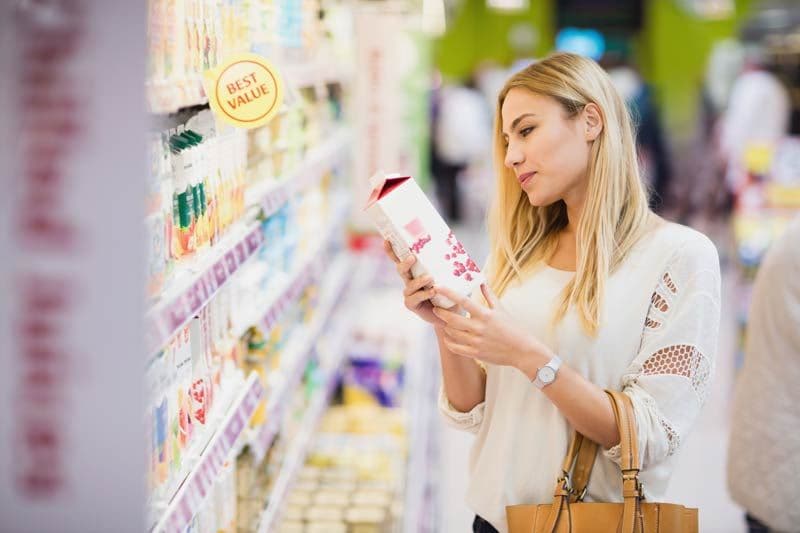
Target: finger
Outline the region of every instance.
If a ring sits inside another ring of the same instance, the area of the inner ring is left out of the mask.
[[[452,341],[463,346],[475,347],[477,339],[476,336],[466,331],[461,330],[448,326],[444,328],[445,335]]]
[[[387,254],[391,260],[395,263],[399,263],[400,261],[394,251],[390,241],[386,240],[384,242],[384,249]]]
[[[481,284],[481,290],[484,297],[489,307],[489,308],[493,309],[497,308],[498,304],[498,300],[496,296],[487,284],[483,283],[485,284]]]
[[[404,294],[406,297],[411,295],[433,282],[433,278],[430,276],[422,276],[422,277],[408,281],[407,282],[404,290]]]
[[[411,255],[396,265],[397,272],[405,279],[409,280],[413,278],[413,277],[410,271],[412,266],[416,260],[415,256]]]
[[[481,306],[477,304],[469,298],[460,295],[448,288],[443,286],[436,286],[435,289],[437,294],[444,296],[448,299],[464,308],[472,317],[480,317],[485,315],[485,309]]]
[[[420,290],[411,295],[406,297],[405,300],[406,305],[409,309],[413,309],[417,308],[420,304],[427,300],[430,300],[435,294],[434,289],[428,289],[424,290]]]
[[[448,350],[453,353],[461,356],[474,358],[477,357],[477,351],[473,348],[445,339],[444,343]]]
[[[475,333],[477,332],[476,327],[472,319],[463,316],[452,311],[441,308],[434,307],[433,312],[435,315],[446,323],[451,327],[464,331],[469,331]]]

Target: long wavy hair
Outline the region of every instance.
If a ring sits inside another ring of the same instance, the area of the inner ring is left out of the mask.
[[[558,233],[568,224],[566,205],[562,200],[544,207],[532,206],[520,187],[513,171],[504,166],[506,150],[502,129],[502,107],[509,90],[519,88],[556,99],[570,118],[576,117],[588,103],[599,106],[603,122],[603,129],[590,148],[587,195],[577,231],[577,267],[575,276],[564,289],[553,319],[553,325],[557,324],[572,306],[576,309],[583,329],[590,335],[596,335],[599,325],[599,313],[603,299],[606,279],[624,259],[655,217],[649,209],[647,194],[639,174],[632,122],[627,107],[608,76],[594,61],[574,54],[556,53],[512,75],[498,95],[494,129],[494,159],[497,177],[496,194],[488,215],[489,232],[493,243],[490,259],[489,283],[495,294],[502,295],[511,283],[546,262],[556,250]]]

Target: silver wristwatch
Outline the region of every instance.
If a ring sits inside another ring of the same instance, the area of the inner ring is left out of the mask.
[[[550,384],[555,380],[558,371],[562,363],[561,359],[557,356],[555,356],[545,365],[538,369],[534,380],[532,381],[535,386],[541,389]]]

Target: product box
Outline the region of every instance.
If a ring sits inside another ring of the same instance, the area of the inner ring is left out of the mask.
[[[383,237],[391,243],[396,255],[401,261],[413,253],[417,258],[411,271],[414,278],[430,274],[436,285],[444,286],[463,296],[468,296],[485,282],[485,277],[426,196],[413,177],[394,174],[373,178],[374,187],[365,210]],[[454,304],[440,294],[432,299],[433,304],[440,307],[450,307]]]

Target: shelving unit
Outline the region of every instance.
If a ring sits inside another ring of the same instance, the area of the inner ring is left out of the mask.
[[[154,114],[167,114],[174,113],[186,108],[207,105],[208,99],[202,81],[199,76],[185,82],[183,90],[177,90],[163,83],[152,82],[147,84],[150,106],[150,112]],[[326,83],[343,81],[349,76],[345,68],[334,64],[322,62],[309,61],[304,63],[287,64],[284,68],[279,68],[278,72],[283,75],[284,84],[300,89],[315,86]],[[257,51],[258,46],[254,46]]]
[[[337,313],[336,319],[332,316],[335,308],[349,306],[348,301],[336,304],[345,294],[358,294],[370,285],[375,276],[376,268],[369,258],[361,258],[355,265],[352,259],[341,258],[334,269],[341,269],[341,273],[343,285],[331,292],[341,291],[336,295],[331,297],[332,304],[326,320],[327,325],[320,324],[320,329],[314,337],[315,341],[304,351],[309,356],[320,334],[327,329],[337,332],[334,339],[329,345],[333,346],[325,359],[328,363],[325,372],[324,385],[315,393],[304,416],[303,425],[289,447],[290,451],[283,463],[282,467],[261,517],[257,531],[261,533],[271,532],[280,519],[285,504],[285,500],[295,481],[309,451],[317,427],[322,416],[327,409],[331,395],[337,383],[338,372],[347,354],[347,346],[352,328],[352,318],[348,312]],[[269,438],[275,437],[268,434]]]
[[[337,305],[346,291],[350,281],[348,274],[353,262],[347,253],[342,253],[333,263],[326,289],[312,322],[306,327],[302,327],[294,333],[292,339],[283,351],[282,360],[283,364],[279,373],[273,375],[269,385],[266,422],[251,438],[250,445],[256,462],[260,463],[276,435],[283,416],[286,396],[298,384],[319,337],[325,332],[330,323]]]
[[[263,235],[257,223],[244,221],[237,224],[223,239],[204,254],[180,265],[180,272],[176,273],[170,287],[147,313],[145,323],[145,343],[147,357],[151,357],[173,336],[197,314],[232,277],[264,244]],[[318,184],[322,176],[344,153],[349,144],[349,137],[346,130],[341,129],[325,144],[310,153],[289,178],[285,178],[276,185],[272,183],[248,190],[246,197],[247,205],[261,207],[267,217],[272,215],[292,197]]]
[[[341,111],[349,98],[347,84],[352,72],[345,65],[350,50],[341,33],[326,26],[321,7],[306,3],[273,7],[239,0],[223,5],[198,0],[174,15],[156,0],[148,15],[148,34],[152,64],[146,92],[155,124],[162,124],[162,156],[152,163],[167,180],[183,180],[172,156],[180,151],[165,143],[189,130],[186,153],[194,158],[192,135],[202,133],[204,141],[227,134],[227,128],[211,120],[201,72],[234,54],[251,51],[272,62],[283,81],[286,99],[272,123],[248,133],[246,148],[242,136],[237,137],[235,169],[222,178],[234,184],[217,195],[229,203],[238,222],[227,219],[219,241],[198,230],[197,250],[190,259],[168,247],[163,271],[153,262],[149,294],[159,296],[145,312],[146,354],[153,393],[147,414],[150,432],[148,485],[161,500],[151,500],[148,531],[159,533],[235,529],[245,515],[257,521],[268,485],[275,484],[260,522],[265,528],[280,515],[282,501],[306,455],[319,420],[326,409],[352,328],[342,309],[346,298],[366,277],[352,254],[342,250],[352,194],[344,183],[352,136]],[[290,450],[280,470],[275,480],[264,463],[271,447],[288,445]],[[148,230],[157,237],[161,219],[169,231],[169,182],[165,182],[160,211],[149,222]],[[280,35],[269,26],[284,15],[291,29]],[[211,163],[226,171],[216,150],[220,145],[209,144]],[[253,475],[253,494],[242,488],[243,471]],[[207,401],[208,423],[202,424],[202,401]],[[190,241],[179,250],[187,255],[194,251]],[[298,393],[301,386],[309,388],[310,399]],[[180,237],[194,235],[192,222]],[[203,175],[192,165],[191,180]],[[305,408],[305,419],[293,423]],[[259,462],[260,472],[248,465]],[[224,24],[208,24],[215,17]]]
[[[338,369],[345,356],[344,342],[350,327],[342,326],[340,334],[342,339],[336,361],[327,371],[325,383],[321,389],[317,391],[311,402],[305,415],[302,427],[292,444],[291,450],[285,460],[280,474],[277,479],[261,518],[257,533],[267,533],[272,531],[278,520],[283,509],[285,499],[295,480],[309,450],[317,426],[328,405],[332,392],[335,387]]]
[[[191,464],[189,473],[177,489],[152,531],[156,533],[177,531],[182,532],[191,521],[195,514],[203,505],[225,461],[237,454],[242,442],[241,436],[245,433],[250,419],[257,406],[264,396],[265,392],[256,374],[252,373],[241,387],[232,382],[225,390],[240,390],[220,417],[212,417],[209,426],[217,429],[208,433],[208,440],[203,444],[198,445],[199,454]]]

